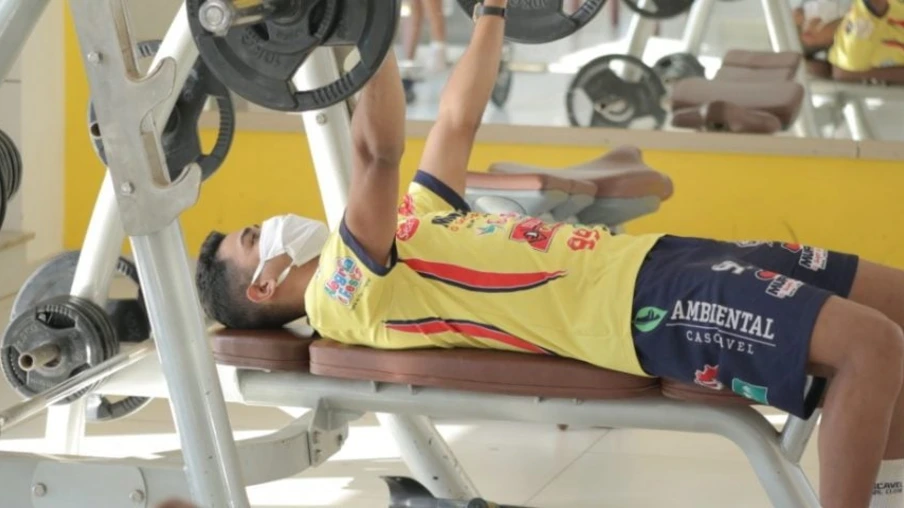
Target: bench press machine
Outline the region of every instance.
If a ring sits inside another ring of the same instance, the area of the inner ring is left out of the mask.
[[[178,216],[196,201],[201,178],[195,166],[170,184],[161,152],[160,130],[198,53],[188,30],[185,7],[179,10],[144,80],[135,73],[124,0],[70,0],[109,163],[80,258],[71,293],[99,304],[104,301],[123,237],[130,236],[155,336],[38,395],[0,412],[0,433],[48,409],[47,431],[60,455],[0,453],[0,475],[4,506],[64,507],[69,506],[150,507],[170,497],[191,498],[202,507],[248,507],[245,486],[277,480],[320,465],[343,446],[349,422],[371,411],[394,437],[413,476],[439,498],[465,500],[478,497],[476,489],[434,427],[429,417],[451,417],[715,433],[729,438],[744,451],[774,506],[818,507],[816,496],[798,463],[818,419],[789,419],[780,433],[744,398],[654,379],[624,375],[571,360],[485,350],[386,351],[344,346],[325,339],[311,340],[289,328],[279,331],[206,330],[190,271]],[[655,209],[673,193],[669,178],[645,166],[638,149],[624,146],[586,164],[557,172],[505,163],[471,177],[467,199],[479,210],[524,213],[617,226]],[[78,444],[84,433],[84,398],[67,405],[53,405],[90,385],[96,394],[156,397],[169,399],[182,448],[151,459],[102,460],[79,455]],[[343,103],[301,114],[331,227],[337,226],[345,204],[351,152],[349,110]],[[254,405],[313,409],[286,427],[270,435],[236,443],[226,415],[225,401]],[[6,0],[0,21],[0,41],[4,50],[21,46],[49,0]],[[305,90],[335,80],[339,73],[333,52],[323,48],[313,51],[294,80]],[[9,18],[18,20],[17,30],[11,32]]]

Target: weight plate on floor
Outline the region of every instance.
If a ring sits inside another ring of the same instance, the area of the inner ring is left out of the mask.
[[[230,92],[220,81],[215,78],[200,58],[193,67],[177,99],[167,123],[162,132],[161,139],[171,180],[178,179],[187,165],[193,162],[200,165],[203,180],[209,179],[224,162],[234,140],[236,113]],[[199,133],[198,122],[210,97],[216,101],[219,118],[219,127],[216,141],[209,153],[204,153]],[[88,121],[90,135],[99,158],[107,165],[102,136],[95,115],[93,104],[89,103]],[[158,50],[161,42],[156,40],[139,42],[135,47],[138,59],[152,58]]]
[[[635,12],[642,17],[653,19],[665,19],[677,16],[689,10],[692,5],[694,0],[648,0],[645,2],[642,0],[623,0],[630,10]]]
[[[661,58],[653,65],[653,69],[665,85],[669,86],[681,80],[693,77],[705,77],[706,69],[695,56],[689,53],[674,53]]]
[[[507,45],[503,50],[503,56],[500,62],[500,66],[499,71],[495,85],[491,95],[491,101],[497,107],[501,108],[506,104],[511,92],[513,81],[513,73],[510,67],[511,59],[511,55],[513,51],[511,45]]]
[[[186,9],[191,30],[201,56],[215,76],[231,90],[255,104],[278,111],[305,111],[322,109],[346,100],[359,91],[379,69],[393,45],[403,0],[311,0],[293,3],[290,8],[281,10],[280,16],[251,26],[234,27],[222,36],[207,32],[200,23],[199,12],[204,0],[186,0]],[[335,81],[311,90],[297,90],[293,82],[294,76],[310,54],[320,46],[351,46],[357,49],[360,58],[355,66]]]
[[[627,55],[608,55],[592,60],[581,68],[570,84],[566,96],[566,107],[571,125],[586,127],[629,128],[636,120],[650,118],[654,123],[654,128],[659,129],[665,122],[667,114],[662,105],[666,95],[665,86],[653,70],[637,58]]]
[[[586,0],[574,13],[566,14],[564,7],[564,0],[511,0],[507,6],[505,32],[506,40],[527,44],[542,44],[562,39],[573,34],[585,26],[600,13],[607,0]],[[473,17],[474,7],[481,1],[477,0],[458,0],[459,5],[469,17]]]
[[[83,371],[101,364],[118,352],[113,327],[103,310],[88,300],[66,295],[51,298],[30,311],[20,315],[9,324],[0,344],[0,368],[10,385],[23,397],[33,397],[67,380]],[[88,387],[63,400],[62,404],[70,403],[94,389],[99,383]],[[45,357],[38,353],[38,348],[52,346],[56,351]]]

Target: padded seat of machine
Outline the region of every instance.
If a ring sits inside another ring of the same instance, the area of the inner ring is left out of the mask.
[[[672,181],[665,175],[651,168],[644,163],[640,150],[632,146],[622,146],[610,151],[604,155],[588,162],[558,170],[507,162],[493,164],[489,169],[489,173],[520,174],[544,174],[568,179],[589,181],[596,185],[596,198],[633,198],[654,196],[666,201],[673,193]]]
[[[475,349],[432,349],[384,350],[347,345],[325,339],[314,342],[310,349],[311,359],[310,372],[319,376],[400,384],[424,387],[434,387],[500,394],[583,399],[617,399],[656,395],[660,392],[658,379],[633,376],[595,367],[575,360],[522,353]]]
[[[588,195],[592,196],[596,195],[597,189],[596,185],[589,181],[566,178],[562,178],[555,175],[538,173],[511,174],[501,173],[489,173],[469,172],[467,176],[467,185],[469,189],[485,189],[499,191],[560,191],[570,194]]]
[[[672,111],[699,107],[705,104],[716,102],[727,102],[739,107],[769,113],[778,118],[785,127],[793,123],[800,109],[804,95],[804,89],[800,84],[792,81],[763,83],[720,80],[708,80],[704,78],[689,78],[677,82],[674,86],[672,96]]]
[[[724,55],[721,67],[715,76],[713,80],[750,81],[763,82],[788,81],[793,79],[800,64],[801,58],[799,54],[791,52],[768,52],[741,50],[730,50]]]
[[[276,330],[245,330],[223,329],[216,331],[212,337],[212,346],[214,358],[220,364],[250,369],[276,371],[307,371],[310,363],[309,347],[315,341],[287,328]]]

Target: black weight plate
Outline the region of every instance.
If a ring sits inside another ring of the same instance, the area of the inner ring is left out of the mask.
[[[80,255],[80,251],[67,251],[46,262],[31,274],[22,286],[13,303],[10,320],[14,320],[21,314],[33,308],[41,302],[49,298],[69,294]],[[139,282],[137,269],[133,263],[126,258],[120,257],[117,262],[115,270],[117,274],[130,278],[137,286]]]
[[[31,397],[47,390],[87,369],[98,365],[109,358],[109,342],[113,333],[112,325],[105,318],[105,313],[90,301],[64,295],[52,298],[12,321],[3,336],[0,346],[0,368],[12,387],[24,397]],[[21,354],[47,343],[55,344],[60,350],[59,357],[54,361],[26,372],[19,364]],[[95,385],[87,388],[65,399],[61,403],[70,403],[89,392]]]
[[[0,178],[0,229],[2,229],[4,223],[8,205],[7,201],[6,192],[6,185],[3,178]]]
[[[566,96],[566,107],[571,125],[589,127],[629,128],[636,120],[647,117],[654,119],[654,128],[661,128],[665,121],[667,115],[662,103],[666,95],[666,88],[654,71],[637,58],[629,55],[607,55],[593,60],[581,68],[570,84]],[[588,121],[579,117],[579,101],[582,96],[588,98],[593,112]],[[621,75],[611,68],[616,63],[622,64]],[[633,77],[637,79],[626,79],[621,76]]]
[[[642,17],[653,19],[668,19],[679,15],[689,10],[692,5],[694,0],[648,0],[642,8],[640,4],[642,0],[624,0],[627,7]]]
[[[255,25],[235,27],[222,36],[206,32],[199,19],[200,9],[205,0],[186,0],[186,9],[190,28],[202,58],[214,75],[236,93],[256,104],[272,109],[283,111],[301,111],[313,108],[302,105],[292,83],[292,79],[309,54],[326,40],[335,25],[343,3],[338,0],[320,0],[294,3],[295,11],[291,18],[271,19]],[[351,7],[347,5],[342,9],[352,11]],[[354,14],[363,16],[369,13],[362,12]]]
[[[510,41],[526,44],[541,44],[559,40],[572,35],[592,21],[605,5],[606,0],[587,0],[571,15],[564,13],[564,0],[510,0],[507,5],[505,36]],[[480,0],[457,0],[460,6],[468,16],[472,17],[475,6]]]
[[[19,188],[21,178],[21,157],[12,139],[4,132],[0,129],[0,164],[4,169],[4,178],[7,185],[6,187],[7,197],[11,197],[16,194]]]
[[[652,67],[655,72],[666,85],[671,85],[681,80],[693,77],[705,77],[706,69],[695,56],[689,53],[674,53],[660,58]]]
[[[190,72],[161,136],[161,142],[167,158],[167,165],[171,180],[176,181],[189,163],[197,163],[201,168],[202,180],[208,180],[225,161],[234,139],[236,114],[230,91],[210,73],[203,61],[199,59]],[[219,117],[218,137],[208,155],[204,153],[198,129],[198,122],[209,97],[216,100]],[[94,144],[95,150],[102,162],[106,165],[106,158],[101,134],[97,125],[93,104],[89,104],[88,118],[90,135]],[[138,58],[152,58],[160,47],[160,40],[138,42],[135,47]]]

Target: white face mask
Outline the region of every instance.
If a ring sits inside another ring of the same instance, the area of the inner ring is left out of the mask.
[[[260,261],[252,279],[252,283],[257,282],[267,262],[284,254],[290,255],[292,263],[282,272],[277,280],[277,285],[283,283],[292,268],[303,265],[319,256],[329,236],[329,229],[324,223],[290,214],[269,219],[262,224],[259,240]]]

